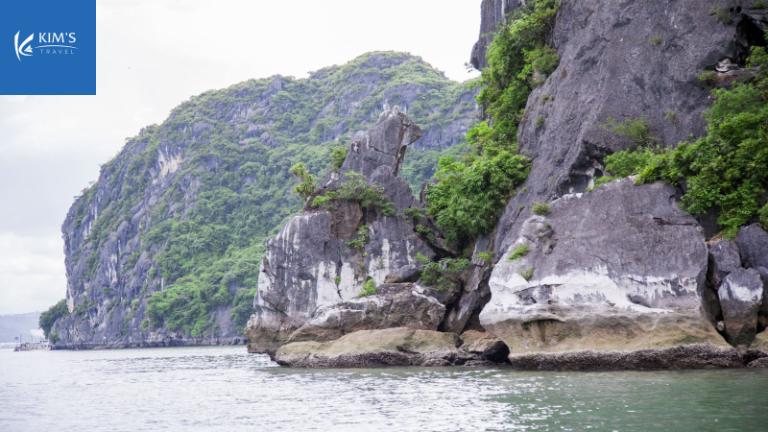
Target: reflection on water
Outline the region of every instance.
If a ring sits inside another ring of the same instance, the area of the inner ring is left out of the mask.
[[[595,373],[534,373],[497,369],[419,369],[303,370],[278,368],[264,356],[246,354],[243,347],[220,347],[70,352],[0,352],[0,431],[274,431],[383,430],[406,431],[473,431],[560,430],[637,431],[658,430],[681,431],[768,431],[768,371],[719,371]]]

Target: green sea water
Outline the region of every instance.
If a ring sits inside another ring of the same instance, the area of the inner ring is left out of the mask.
[[[411,368],[353,370],[301,370],[276,367],[267,357],[245,353],[243,347],[218,347],[101,351],[16,353],[0,349],[0,431],[361,431],[739,431],[768,431],[768,371],[756,370],[582,373],[542,373],[520,372],[507,369]]]

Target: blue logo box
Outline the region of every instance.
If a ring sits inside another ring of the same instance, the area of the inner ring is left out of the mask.
[[[96,0],[15,0],[0,3],[0,94],[7,95],[96,95]]]

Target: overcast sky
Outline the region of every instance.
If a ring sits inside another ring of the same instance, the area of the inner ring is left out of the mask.
[[[97,0],[97,96],[0,96],[0,315],[43,310],[65,296],[66,283],[60,226],[75,195],[97,178],[99,166],[117,154],[126,139],[145,125],[162,122],[174,106],[202,91],[225,87],[240,81],[279,74],[300,77],[321,67],[344,63],[372,49],[406,51],[419,56],[459,82],[475,76],[464,68],[479,30],[480,0],[286,0]]]

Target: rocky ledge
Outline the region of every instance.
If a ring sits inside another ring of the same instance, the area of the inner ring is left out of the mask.
[[[306,341],[289,343],[279,348],[274,356],[274,361],[283,366],[314,368],[353,368],[395,366],[449,366],[456,365],[469,366],[492,365],[500,356],[505,357],[504,345],[495,340],[479,334],[470,334],[465,341],[454,333],[412,329],[402,327],[377,330],[363,330],[351,333],[329,342]]]
[[[718,347],[707,344],[693,344],[664,349],[651,349],[626,352],[601,352],[589,351],[560,353],[556,354],[545,353],[511,356],[510,363],[513,368],[523,370],[566,370],[570,371],[651,370],[702,369],[719,368],[739,368],[751,365],[758,360],[749,361],[751,357],[741,354],[738,350]]]

